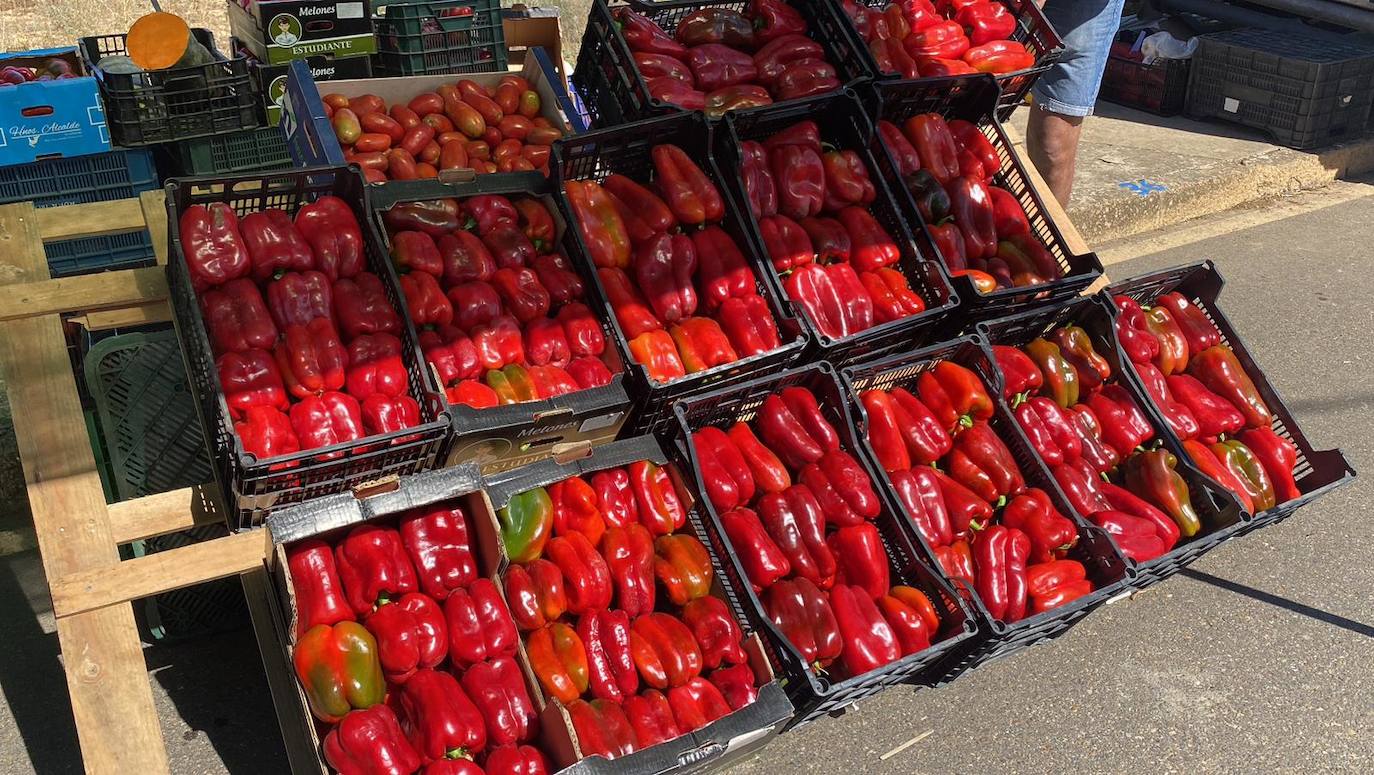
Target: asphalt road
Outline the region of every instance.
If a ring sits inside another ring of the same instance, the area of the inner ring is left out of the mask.
[[[865,773],[1112,772],[1135,770],[1200,773],[1253,771],[1374,772],[1374,599],[1374,544],[1364,508],[1374,491],[1368,477],[1320,501],[1281,525],[1221,547],[1180,576],[1097,612],[1062,638],[980,668],[939,690],[896,689],[790,734],[729,774],[860,771]],[[1374,470],[1372,365],[1374,357],[1374,199],[1368,196],[1110,266],[1116,278],[1211,257],[1228,279],[1221,304],[1285,396],[1304,429],[1320,445],[1341,446],[1357,469]],[[174,773],[284,773],[285,761],[252,631],[242,629],[178,646],[154,645],[145,650]],[[44,581],[34,553],[0,558],[0,691],[0,773],[78,773],[79,759]],[[883,755],[918,736],[922,739],[884,760]]]

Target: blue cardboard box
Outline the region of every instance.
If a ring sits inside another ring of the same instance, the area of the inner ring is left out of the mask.
[[[111,144],[95,79],[85,74],[75,48],[58,48],[0,54],[0,67],[17,66],[40,69],[50,60],[56,58],[66,61],[73,72],[83,77],[44,81],[36,81],[0,88],[0,165],[20,164],[48,158],[77,156],[109,151]]]

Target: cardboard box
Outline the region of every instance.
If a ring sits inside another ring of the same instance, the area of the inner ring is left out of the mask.
[[[537,47],[545,50],[565,83],[567,78],[561,43],[561,32],[559,8],[528,8],[522,4],[516,4],[502,11],[503,31],[508,54],[508,64],[514,68],[523,65],[532,49]]]
[[[369,0],[254,0],[246,8],[234,0],[227,0],[230,31],[260,60],[269,64],[285,64],[297,59],[323,54],[341,57],[369,55],[377,51]]]
[[[48,158],[76,156],[110,151],[111,144],[95,77],[87,76],[75,48],[55,48],[0,54],[0,67],[13,66],[40,69],[51,59],[63,59],[80,78],[36,81],[0,88],[0,165],[20,164]]]
[[[280,120],[286,96],[286,85],[289,64],[272,65],[262,61],[237,38],[231,38],[231,50],[250,57],[250,64],[263,96],[266,121],[266,126],[276,126]],[[372,73],[370,56],[339,57],[323,54],[304,57],[312,77],[316,81],[323,81],[370,78]]]
[[[544,400],[479,409],[450,404],[448,410],[454,424],[454,442],[447,456],[449,466],[472,461],[481,465],[484,473],[493,474],[564,453],[573,448],[602,445],[616,440],[629,414],[630,405],[626,387],[628,354],[618,349],[609,322],[587,296],[588,305],[600,321],[607,345],[603,358],[614,376],[610,384]],[[504,195],[513,198],[538,197],[554,218],[556,229],[555,244],[566,257],[573,240],[566,239],[567,225],[553,200],[551,184],[538,173],[474,176],[469,169],[445,172],[466,173],[464,182],[442,182],[434,180],[396,181],[374,186],[370,197],[379,231],[390,245],[383,214],[402,202],[435,199],[461,199],[482,194]],[[568,256],[570,265],[578,272],[586,288],[591,289],[590,262]]]

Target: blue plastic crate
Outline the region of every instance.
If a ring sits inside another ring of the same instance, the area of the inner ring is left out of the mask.
[[[0,204],[31,200],[38,207],[51,207],[132,198],[157,187],[159,183],[151,149],[119,149],[110,152],[47,160],[0,168]],[[154,257],[150,235],[145,231],[70,240],[45,244],[50,270],[53,276],[63,276],[117,268],[127,268],[154,263]]]

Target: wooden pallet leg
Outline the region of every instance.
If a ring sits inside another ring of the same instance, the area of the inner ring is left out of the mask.
[[[92,450],[89,445],[59,317],[54,314],[0,324],[0,364],[6,383],[41,556],[48,579],[54,582],[74,572],[114,566],[119,562]],[[131,605],[108,607],[57,620],[58,636],[85,767],[88,773],[168,773],[167,757]],[[35,210],[27,202],[0,208],[0,284],[41,280],[49,277]]]

